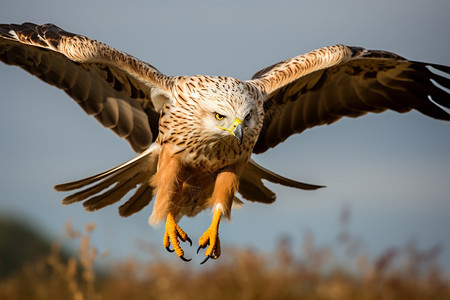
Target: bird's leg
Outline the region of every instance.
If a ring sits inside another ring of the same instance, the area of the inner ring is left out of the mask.
[[[209,246],[205,253],[206,257],[204,261],[201,264],[205,263],[209,258],[217,259],[221,255],[220,240],[218,234],[220,220],[222,215],[221,209],[215,208],[214,210],[212,222],[210,226],[199,239],[199,247],[196,253],[198,253],[200,249],[206,248],[207,244]]]
[[[184,242],[188,241],[192,247],[192,241],[176,222],[175,218],[179,211],[178,203],[181,198],[182,186],[183,182],[179,179],[181,168],[179,157],[173,155],[170,147],[162,149],[158,163],[158,171],[152,180],[151,184],[157,187],[157,194],[152,215],[149,220],[149,224],[156,224],[163,219],[166,219],[165,231],[163,241],[163,246],[170,252],[175,252],[182,260],[186,261],[190,260],[184,258],[184,252],[180,245],[179,239]],[[170,244],[173,244],[173,250],[170,249]]]
[[[182,260],[187,261],[192,260],[184,258],[184,250],[180,247],[178,239],[179,237],[183,242],[187,241],[191,244],[189,245],[192,246],[192,241],[188,236],[180,227],[176,222],[173,215],[169,212],[167,216],[163,241],[163,246],[170,252],[175,252]],[[170,243],[172,243],[174,249],[172,251],[170,248]]]
[[[212,221],[210,226],[199,239],[199,247],[197,251],[205,248],[209,245],[205,253],[206,257],[202,264],[206,262],[210,258],[217,259],[221,253],[220,240],[218,235],[219,225],[222,215],[229,218],[231,213],[231,207],[233,199],[239,183],[239,175],[232,170],[225,170],[218,174],[211,200],[214,204],[214,209]]]

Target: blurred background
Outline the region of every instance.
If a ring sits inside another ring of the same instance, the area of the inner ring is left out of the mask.
[[[257,71],[274,63],[321,47],[338,43],[394,52],[408,59],[450,65],[450,17],[450,2],[446,0],[426,1],[415,0],[343,1],[64,1],[49,0],[33,1],[1,0],[0,23],[53,23],[67,30],[99,40],[149,63],[167,75],[222,75],[248,79]],[[305,231],[313,231],[316,244],[333,244],[339,231],[339,216],[343,207],[351,210],[349,230],[360,239],[359,246],[372,255],[378,255],[388,247],[400,247],[411,242],[426,249],[440,244],[439,264],[448,272],[450,265],[450,124],[428,118],[415,112],[400,114],[388,112],[380,115],[373,114],[357,119],[346,119],[332,125],[315,128],[288,139],[285,143],[253,159],[265,167],[287,177],[328,187],[317,191],[302,191],[269,184],[277,195],[277,201],[270,205],[246,203],[242,209],[233,211],[233,224],[222,223],[220,236],[222,245],[250,248],[265,253],[275,250],[280,236],[293,237],[293,247],[299,247]],[[91,213],[85,212],[80,204],[61,206],[60,201],[66,195],[53,191],[53,185],[82,178],[110,168],[135,156],[127,143],[89,117],[63,92],[42,82],[19,68],[0,64],[0,217],[31,226],[49,240],[63,239],[65,223],[71,219],[75,227],[95,221],[98,227],[92,234],[92,243],[100,252],[109,251],[108,259],[121,259],[132,257],[151,260],[160,257],[142,249],[142,243],[162,245],[163,225],[155,230],[147,225],[152,206],[128,218],[120,218],[116,205]],[[183,218],[180,224],[195,243],[210,223],[211,212],[205,212],[193,219]],[[185,245],[186,257],[193,257],[195,265],[203,259]],[[177,261],[173,254],[163,253],[164,257]]]

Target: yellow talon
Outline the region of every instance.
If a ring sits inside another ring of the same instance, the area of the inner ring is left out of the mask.
[[[163,241],[163,246],[170,252],[175,252],[182,260],[186,261],[190,261],[192,259],[184,259],[184,250],[180,247],[178,239],[179,237],[183,242],[188,241],[192,247],[192,241],[188,236],[175,221],[173,216],[170,212],[167,216]],[[169,247],[171,242],[174,248],[172,251]]]
[[[199,239],[199,247],[197,253],[200,249],[204,249],[208,244],[209,246],[205,253],[206,259],[202,263],[206,262],[210,258],[217,259],[221,253],[220,240],[218,236],[219,225],[222,213],[220,209],[215,209],[212,222],[210,226]]]

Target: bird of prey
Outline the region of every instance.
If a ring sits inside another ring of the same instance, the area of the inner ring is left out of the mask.
[[[210,258],[217,259],[221,253],[218,229],[221,218],[230,218],[232,205],[243,203],[236,195],[237,191],[245,200],[269,203],[275,201],[275,194],[262,183],[262,179],[290,187],[313,190],[322,187],[292,180],[276,174],[255,163],[251,158],[252,153],[261,153],[279,144],[292,135],[316,126],[333,123],[343,117],[358,117],[370,112],[379,113],[389,109],[402,113],[414,109],[435,119],[450,121],[449,66],[412,61],[390,52],[338,45],[326,47],[277,63],[258,72],[249,80],[244,81],[229,77],[217,76],[166,76],[151,65],[105,44],[81,35],[70,33],[52,24],[39,25],[26,23],[20,25],[10,24],[0,25],[0,59],[7,64],[19,66],[42,80],[63,90],[80,105],[83,110],[119,136],[125,138],[139,155],[131,160],[104,172],[84,179],[55,186],[57,191],[77,191],[63,199],[63,205],[83,201],[84,208],[91,212],[117,202],[133,189],[131,197],[118,208],[120,216],[128,216],[148,205],[155,195],[154,206],[148,222],[153,225],[165,220],[164,247],[186,261],[180,241],[193,243],[177,223],[182,216],[193,216],[204,209],[213,208],[212,223],[200,238],[198,250],[206,248],[204,262]]]

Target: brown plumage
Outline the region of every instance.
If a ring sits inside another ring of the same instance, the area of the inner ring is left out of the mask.
[[[332,123],[345,116],[356,117],[372,112],[378,113],[388,109],[403,112],[415,109],[435,119],[450,120],[450,115],[443,107],[450,108],[450,96],[444,88],[450,88],[450,80],[431,71],[429,66],[450,75],[450,67],[410,61],[392,53],[338,45],[319,49],[276,64],[256,73],[251,80],[243,81],[229,77],[205,76],[166,76],[152,66],[102,43],[83,36],[70,33],[50,24],[40,26],[30,23],[19,25],[0,25],[0,59],[5,63],[19,66],[48,83],[62,89],[79,104],[85,112],[95,117],[100,123],[128,141],[139,156],[108,171],[80,180],[55,186],[58,191],[79,191],[63,199],[64,204],[82,201],[85,208],[90,211],[118,202],[131,190],[136,188],[133,195],[119,207],[120,216],[128,216],[147,206],[155,195],[153,212],[149,220],[152,225],[166,219],[164,245],[168,250],[171,243],[177,255],[185,260],[179,241],[191,241],[176,223],[183,215],[192,216],[207,208],[213,207],[214,213],[212,224],[199,240],[200,248],[206,248],[206,258],[217,258],[220,254],[218,231],[221,216],[230,217],[232,204],[243,203],[235,196],[238,191],[246,200],[270,203],[275,200],[275,194],[262,183],[262,179],[287,186],[304,189],[316,189],[320,187],[288,179],[263,168],[250,159],[252,153],[260,153],[280,143],[293,134],[315,126]]]

